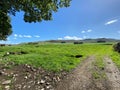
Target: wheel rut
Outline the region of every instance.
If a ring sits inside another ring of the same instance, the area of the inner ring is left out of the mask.
[[[106,64],[105,71],[109,81],[110,87],[111,89],[109,90],[120,90],[120,72],[116,65],[115,65],[109,57],[105,57],[104,60],[105,66]]]
[[[91,65],[94,60],[94,56],[91,56],[89,57],[75,69],[72,71],[73,72],[69,74],[65,79],[66,80],[61,81],[57,86],[55,89],[56,90],[95,90],[92,88],[91,81],[91,76],[92,78],[91,73]]]

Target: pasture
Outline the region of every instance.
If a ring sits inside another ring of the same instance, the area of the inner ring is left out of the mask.
[[[52,71],[58,72],[61,71],[69,71],[74,68],[79,64],[86,58],[93,55],[98,59],[104,57],[104,56],[108,56],[112,58],[113,60],[117,65],[120,69],[120,61],[119,59],[120,55],[118,53],[114,52],[112,48],[112,44],[106,44],[102,43],[98,44],[99,43],[94,43],[76,44],[77,45],[71,44],[60,44],[42,43],[37,43],[35,44],[23,44],[10,46],[0,47],[0,59],[2,63],[10,62],[14,62],[16,64],[26,64],[31,65],[35,67],[41,67],[47,70]],[[76,58],[76,55],[80,55],[83,57],[77,58]]]

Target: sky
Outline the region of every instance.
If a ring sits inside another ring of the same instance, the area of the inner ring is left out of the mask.
[[[13,32],[11,36],[9,36],[7,41],[0,41],[0,43],[9,43],[14,44],[26,42],[44,41],[47,40],[80,40],[90,38],[109,38],[120,39],[120,0],[72,0],[71,3],[70,7],[66,8],[60,8],[57,13],[53,13],[53,20],[51,21],[44,21],[36,23],[25,23],[23,19],[23,12],[17,13],[16,12],[16,16],[11,16],[11,20],[12,28]]]

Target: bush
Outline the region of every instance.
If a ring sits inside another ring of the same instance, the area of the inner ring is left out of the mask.
[[[83,42],[74,42],[74,44],[83,44]]]
[[[99,40],[98,39],[97,43],[105,43],[107,41]]]
[[[64,41],[60,42],[63,43],[67,43]]]
[[[113,49],[119,53],[120,53],[120,42],[119,42],[113,46]]]

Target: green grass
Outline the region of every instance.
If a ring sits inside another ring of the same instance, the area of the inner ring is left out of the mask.
[[[105,65],[103,61],[104,56],[99,56],[101,55],[97,56],[96,56],[95,60],[92,65],[93,65],[92,71],[92,75],[94,79],[103,79],[104,78],[105,80],[106,76],[104,69],[105,71]]]
[[[118,53],[114,51],[113,51],[111,55],[111,58],[115,64],[116,64],[120,71],[120,53]]]
[[[98,56],[100,55],[101,57],[105,55],[111,55],[112,51],[112,45],[96,44],[90,44],[92,43],[76,45],[72,44],[52,44],[46,43],[48,44],[35,44],[27,45],[29,44],[24,44],[13,46],[0,47],[0,57],[4,60],[2,61],[9,62],[7,61],[13,62],[13,61],[17,64],[28,64],[32,65],[36,67],[41,67],[48,70],[55,71],[61,71],[63,70],[68,71],[74,68],[83,60],[87,57],[93,55]],[[28,54],[16,55],[11,55],[4,57],[3,56],[5,53],[10,52],[20,52],[18,51],[23,51],[27,53]],[[70,56],[74,56],[76,55],[83,55],[83,57],[82,58],[78,58],[72,57]],[[101,64],[100,67],[102,67]]]

